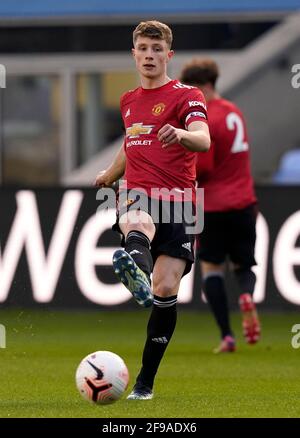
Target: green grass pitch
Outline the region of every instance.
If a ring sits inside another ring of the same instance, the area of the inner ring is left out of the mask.
[[[85,355],[97,350],[110,350],[120,355],[125,360],[130,372],[130,384],[126,394],[130,391],[139,368],[148,316],[148,311],[140,309],[135,312],[100,311],[78,312],[19,310],[0,310],[0,323],[6,325],[7,337],[7,349],[0,349],[0,417],[43,417],[154,418],[162,417],[171,418],[232,417],[300,417],[300,351],[291,347],[291,327],[300,321],[300,315],[295,313],[279,314],[262,314],[263,336],[261,342],[255,346],[246,345],[241,334],[240,315],[236,314],[232,317],[238,343],[238,351],[232,354],[214,355],[212,350],[218,342],[218,333],[210,313],[179,311],[177,328],[160,368],[156,382],[154,399],[150,401],[127,401],[125,396],[114,404],[106,406],[96,406],[82,399],[75,386],[74,375],[78,364]]]

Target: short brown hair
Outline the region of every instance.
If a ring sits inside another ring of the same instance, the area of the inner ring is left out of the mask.
[[[135,29],[133,33],[133,41],[134,45],[136,41],[139,36],[146,37],[154,39],[165,40],[170,49],[171,48],[173,37],[171,29],[165,24],[158,21],[152,20],[153,21],[140,22],[138,26]]]
[[[215,87],[216,82],[219,76],[219,69],[217,63],[213,59],[209,58],[195,58],[185,65],[181,73],[180,80],[183,83],[189,85],[202,85],[210,83]]]

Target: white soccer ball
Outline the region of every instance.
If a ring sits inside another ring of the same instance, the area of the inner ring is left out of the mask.
[[[129,380],[129,375],[128,370],[122,358],[116,354],[109,351],[97,351],[86,356],[79,365],[76,372],[76,385],[81,395],[87,400],[99,404],[107,404],[115,402],[120,398],[127,388]]]

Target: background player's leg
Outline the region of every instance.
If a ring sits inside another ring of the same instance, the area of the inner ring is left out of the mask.
[[[243,330],[246,341],[250,344],[254,344],[259,340],[261,330],[255,304],[252,298],[256,281],[256,277],[250,267],[256,265],[255,256],[256,230],[256,214],[257,216],[256,206],[252,205],[236,213],[232,218],[232,222],[231,226],[234,231],[233,238],[230,242],[229,254],[233,264],[235,273],[240,290],[239,304],[242,315],[242,320]]]
[[[255,304],[253,300],[253,294],[255,286],[256,281],[256,277],[254,273],[251,269],[251,267],[243,267],[238,265],[234,265],[234,270],[239,286],[241,293],[239,299],[239,303],[240,309],[242,313],[243,319],[243,332],[246,340],[249,344],[253,344],[257,342],[260,338],[261,330],[260,324]]]
[[[229,310],[228,306],[227,297],[224,280],[224,264],[215,264],[202,261],[201,266],[202,277],[204,292],[220,331],[222,340],[220,345],[214,352],[229,352],[235,350],[235,344],[232,330],[230,326]]]
[[[152,310],[147,328],[147,337],[143,353],[142,362],[142,368],[137,378],[137,382],[132,393],[129,395],[129,399],[146,399],[152,397],[152,389],[156,373],[162,358],[174,331],[176,325],[177,313],[176,305],[177,301],[177,295],[181,278],[185,269],[186,261],[182,259],[173,258],[166,255],[162,255],[157,258],[154,268],[153,275],[153,282],[154,300]]]
[[[234,270],[235,275],[239,285],[239,287],[242,293],[246,293],[251,295],[252,296],[254,291],[256,280],[256,276],[254,272],[252,271],[250,267],[244,267],[235,265]]]

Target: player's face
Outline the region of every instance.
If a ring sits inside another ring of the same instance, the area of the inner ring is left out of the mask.
[[[158,78],[166,74],[167,64],[172,57],[174,52],[170,50],[165,40],[155,39],[139,36],[136,41],[132,52],[135,59],[137,69],[141,75],[147,78],[152,79]]]

